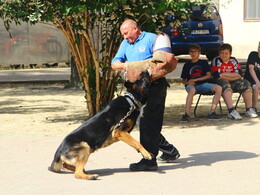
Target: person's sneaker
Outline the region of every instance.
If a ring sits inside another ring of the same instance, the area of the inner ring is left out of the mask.
[[[189,115],[185,113],[182,117],[183,118],[179,121],[182,123],[188,122],[190,119]]]
[[[223,120],[220,118],[222,117],[217,114],[218,113],[213,112],[212,113],[208,113],[207,117],[209,121],[210,120],[218,120],[216,121],[221,120]]]
[[[159,157],[156,159],[160,162],[165,163],[170,163],[178,159],[180,156],[179,152],[178,151],[173,155],[171,155],[164,153]]]
[[[254,108],[249,108],[249,110],[245,112],[245,116],[249,117],[250,118],[254,118],[258,117],[258,114],[256,113]]]
[[[228,117],[235,120],[238,120],[242,119],[242,118],[239,113],[235,110],[234,110],[228,114]]]
[[[153,160],[148,160],[143,158],[142,160],[137,163],[133,163],[129,165],[131,166],[129,167],[131,171],[156,171],[158,168],[158,166],[155,158],[151,159]]]

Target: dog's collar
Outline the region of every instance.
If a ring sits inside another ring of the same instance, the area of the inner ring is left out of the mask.
[[[140,109],[142,105],[131,93],[127,92],[125,93],[125,97],[128,102],[130,106],[130,110],[127,113],[119,122],[119,123],[116,124],[112,130],[114,130],[119,127],[120,127],[120,126],[125,120],[128,116],[130,116],[133,111],[137,109],[137,110],[141,110]]]
[[[126,91],[125,96],[131,107],[134,105],[135,106],[136,106],[139,110],[142,106],[141,102],[136,99],[131,93],[127,92]]]
[[[124,122],[126,118],[132,114],[133,111],[134,113],[134,110],[138,109],[138,110],[141,108],[137,107],[137,104],[139,103],[140,105],[140,102],[138,102],[137,103],[137,101],[132,94],[128,93],[129,94],[125,94],[125,97],[130,106],[129,110],[125,116],[116,124],[112,130],[114,130],[119,127],[120,127],[120,125]]]

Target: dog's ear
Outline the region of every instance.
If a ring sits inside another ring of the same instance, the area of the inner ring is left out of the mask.
[[[144,71],[143,70],[143,74],[146,76],[144,77],[150,77],[151,75],[151,70],[149,69]]]
[[[139,76],[138,80],[147,79],[150,81],[150,79],[151,71],[147,70],[144,70]]]
[[[124,84],[124,85],[127,89],[131,89],[133,85],[134,84],[129,81],[126,81]]]

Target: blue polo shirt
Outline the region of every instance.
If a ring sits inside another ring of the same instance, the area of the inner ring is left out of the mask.
[[[124,62],[126,61],[131,62],[140,61],[152,58],[153,56],[153,50],[154,42],[156,38],[156,34],[151,33],[143,31],[142,33],[134,43],[132,44],[128,41],[125,39],[123,40],[115,57],[114,58],[113,57],[112,64],[117,61]]]

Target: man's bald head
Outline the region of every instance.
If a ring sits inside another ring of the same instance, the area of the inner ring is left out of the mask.
[[[124,21],[121,26],[120,29],[128,27],[137,27],[137,23],[133,20],[132,19],[128,19]]]
[[[136,22],[135,21],[131,19],[126,19],[128,20],[125,20],[122,24],[120,28],[120,31],[123,37],[131,43],[133,44],[135,42],[142,32],[141,31],[138,27]]]

